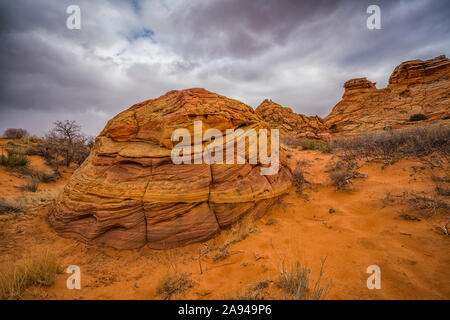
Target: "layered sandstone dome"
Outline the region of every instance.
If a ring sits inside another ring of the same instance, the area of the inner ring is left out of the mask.
[[[216,128],[224,134],[226,129],[262,129],[268,127],[252,109],[243,103],[200,89],[191,89],[170,92],[158,98],[139,103],[111,119],[96,140],[90,155],[72,177],[49,214],[49,222],[58,234],[91,243],[101,243],[122,249],[136,248],[146,244],[155,249],[171,248],[209,239],[221,230],[245,215],[261,216],[291,185],[291,173],[285,164],[281,153],[278,174],[263,176],[260,171],[262,164],[249,164],[247,158],[245,164],[173,164],[171,158],[171,151],[174,146],[171,137],[175,129],[184,128],[193,133],[194,120],[202,120],[204,133],[208,128]],[[203,148],[212,141],[202,141]]]
[[[279,129],[282,133],[289,134],[293,134],[304,137],[313,138],[320,138],[328,133],[328,128],[324,120],[317,116],[308,116],[301,114],[294,113],[291,108],[284,107],[266,98],[256,109],[256,113],[273,128]]]
[[[351,79],[344,84],[345,91],[342,99],[325,119],[328,126],[339,132],[359,131],[381,129],[387,126],[397,127],[410,124],[408,121],[411,115],[420,113],[425,115],[431,120],[444,117],[450,115],[450,60],[442,55],[433,59],[423,61],[415,60],[404,62],[397,66],[390,77],[388,87],[383,89],[377,89],[374,83],[365,78]]]

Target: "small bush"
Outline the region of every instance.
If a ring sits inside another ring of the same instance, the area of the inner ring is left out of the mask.
[[[299,146],[300,146],[305,150],[318,150],[324,153],[331,153],[333,149],[333,146],[329,143],[325,141],[319,140],[306,139],[303,139],[299,140]]]
[[[189,279],[190,273],[182,273],[177,270],[173,270],[166,273],[160,281],[157,288],[157,294],[162,295],[165,300],[169,300],[172,296],[177,293],[181,293],[193,287],[194,283],[191,279]]]
[[[28,165],[29,164],[29,160],[28,159],[25,155],[17,153],[17,152],[12,149],[7,149],[7,155],[2,154],[0,157],[0,165],[12,168],[15,167],[24,167]]]
[[[285,260],[282,262],[282,266],[277,284],[280,288],[290,295],[296,300],[320,300],[325,298],[331,286],[331,282],[327,283],[323,288],[321,282],[323,274],[323,270],[326,259],[323,259],[319,275],[313,288],[310,288],[310,276],[311,270],[307,267],[302,265],[298,259],[295,263],[286,266]]]
[[[54,190],[46,190],[38,192],[24,192],[21,196],[17,197],[7,197],[0,199],[0,213],[14,213],[18,212],[22,213],[26,213],[33,210],[41,208],[51,203],[58,195],[62,187]]]
[[[339,156],[347,160],[368,158],[387,160],[390,164],[401,158],[414,156],[420,157],[435,153],[445,156],[450,156],[450,125],[417,126],[412,128],[406,128],[387,131],[378,131],[343,137],[336,138],[333,143]]]
[[[61,177],[61,173],[57,170],[55,170],[51,172],[46,172],[38,173],[38,177],[41,182],[45,183],[56,182]]]
[[[1,268],[0,277],[0,299],[5,300],[20,299],[25,289],[32,285],[43,286],[51,286],[54,282],[56,273],[58,272],[58,266],[56,256],[48,251],[44,251],[44,252],[27,257],[13,264],[7,264]]]
[[[238,221],[233,225],[232,226],[228,232],[228,236],[224,246],[223,248],[226,248],[233,244],[237,242],[239,242],[245,239],[252,233],[254,233],[258,231],[258,229],[255,225],[253,219],[250,217],[246,217]]]
[[[255,284],[248,287],[247,288],[243,293],[238,294],[236,299],[239,300],[264,300],[265,296],[263,290],[265,290],[272,282],[273,281],[267,279],[264,279],[260,280]]]
[[[306,183],[307,183],[306,179],[304,177],[303,171],[301,167],[300,163],[297,163],[293,173],[293,185],[295,186],[297,194],[301,194],[303,190],[305,182]]]
[[[230,255],[227,248],[225,247],[223,248],[221,248],[219,252],[212,257],[212,260],[215,262],[221,261],[227,259]]]
[[[339,161],[328,169],[327,171],[331,180],[332,180],[333,184],[336,188],[338,190],[342,189],[351,183],[351,179],[361,176],[358,171],[355,170],[357,164],[354,162],[345,163],[341,161]]]
[[[409,121],[413,122],[416,121],[420,121],[428,119],[428,117],[426,115],[422,114],[418,113],[420,114],[414,114],[410,116]]]
[[[25,191],[32,192],[36,192],[39,186],[39,182],[40,182],[38,178],[33,176],[27,179],[27,183],[23,189]]]
[[[10,128],[6,130],[3,135],[4,138],[15,139],[27,137],[29,135],[27,131],[25,129],[17,128]]]

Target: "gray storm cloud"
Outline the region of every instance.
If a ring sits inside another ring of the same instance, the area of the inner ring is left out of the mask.
[[[270,98],[303,114],[325,116],[341,98],[343,82],[353,77],[366,76],[380,87],[385,86],[394,66],[405,60],[420,58],[426,59],[450,52],[450,24],[447,16],[450,11],[450,2],[437,0],[381,1],[278,1],[266,0],[244,1],[233,0],[221,1],[111,1],[10,0],[0,2],[0,132],[9,127],[23,127],[36,134],[44,134],[57,119],[76,119],[87,133],[95,135],[101,130],[109,118],[136,102],[157,97],[169,90],[200,87],[240,100],[255,108],[264,98]],[[81,7],[81,30],[67,30],[66,25],[66,7],[75,3]],[[372,3],[381,7],[382,30],[370,30],[366,29],[367,8]]]

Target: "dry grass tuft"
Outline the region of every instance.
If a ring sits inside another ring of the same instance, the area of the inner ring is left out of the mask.
[[[40,183],[39,179],[33,176],[27,178],[27,182],[26,185],[21,189],[24,191],[31,192],[35,192],[38,190],[39,184]]]
[[[243,292],[238,294],[236,300],[264,300],[265,298],[264,290],[272,283],[272,281],[267,279],[262,279],[257,282],[257,283],[246,288],[247,289]]]
[[[311,270],[307,267],[302,265],[300,261],[298,260],[294,263],[287,266],[283,259],[279,281],[276,283],[279,287],[296,300],[320,300],[325,298],[331,286],[331,282],[329,282],[323,287],[321,283],[323,274],[323,270],[326,259],[326,256],[322,261],[320,272],[313,288],[310,288],[310,276]]]
[[[302,166],[301,168],[300,162],[297,162],[296,166],[293,173],[293,185],[295,186],[297,194],[299,195],[302,194],[302,193],[304,186],[305,183],[308,183],[304,176]]]
[[[161,278],[159,283],[157,287],[157,294],[162,295],[164,300],[169,300],[175,294],[182,293],[188,290],[193,287],[194,283],[189,277],[190,273],[185,272],[181,272],[178,268],[169,268],[167,273]]]
[[[18,153],[18,152],[12,149],[7,149],[5,155],[3,151],[2,150],[2,154],[0,156],[0,165],[4,166],[9,168],[24,167],[28,166],[29,162],[29,160],[26,155]]]
[[[57,260],[55,255],[46,250],[46,251],[26,257],[14,263],[10,263],[2,266],[0,274],[0,299],[4,300],[19,299],[21,298],[23,293],[28,287],[33,285],[40,286],[51,286],[54,282],[56,273],[59,271]]]
[[[351,179],[361,177],[366,177],[357,171],[357,166],[356,162],[344,162],[340,161],[334,164],[329,167],[326,172],[328,172],[330,178],[333,184],[336,188],[336,190],[341,190],[347,186],[351,183]]]
[[[53,190],[45,190],[38,192],[25,192],[19,197],[6,197],[0,200],[0,214],[11,213],[11,212],[22,213],[27,213],[33,210],[41,208],[51,203],[58,195],[61,189],[55,189]]]
[[[239,242],[247,238],[251,234],[257,232],[258,230],[252,217],[245,217],[237,222],[228,230],[226,239],[225,244],[222,248],[227,248],[234,243]]]
[[[422,157],[434,153],[446,156],[450,156],[450,125],[445,124],[443,125],[417,126],[410,128],[369,132],[350,136],[335,138],[333,142],[337,152],[343,159],[351,160],[358,159],[378,159],[387,161],[387,164],[391,164],[404,157]]]

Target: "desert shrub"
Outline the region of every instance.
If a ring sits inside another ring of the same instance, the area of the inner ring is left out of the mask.
[[[28,132],[24,129],[18,128],[10,128],[6,130],[3,135],[4,138],[14,139],[23,138],[28,136]]]
[[[2,203],[0,200],[0,215],[3,214],[13,213],[21,211],[17,207],[10,205],[12,204]]]
[[[338,155],[347,160],[368,158],[382,159],[392,163],[401,158],[414,156],[420,157],[435,153],[445,156],[450,156],[450,125],[434,125],[432,126],[419,126],[388,131],[377,131],[344,137],[340,137],[333,140],[333,144],[335,147]]]
[[[441,199],[435,195],[436,196],[430,196],[424,193],[408,192],[404,192],[402,196],[402,202],[411,206],[414,210],[418,212],[423,216],[427,217],[431,217],[435,215],[440,212],[447,214],[450,212],[450,203],[446,201]]]
[[[13,168],[14,167],[23,167],[28,165],[29,161],[26,155],[21,154],[12,149],[7,149],[7,154],[2,154],[0,157],[0,165]]]
[[[55,280],[55,276],[58,271],[58,265],[56,256],[48,251],[46,251],[26,257],[15,263],[10,263],[6,265],[2,266],[0,274],[0,299],[4,300],[9,299],[20,299],[25,289],[32,285],[43,286],[49,286],[53,284]]]
[[[351,183],[351,179],[363,176],[357,171],[357,164],[354,162],[347,162],[339,161],[330,167],[327,171],[331,180],[332,180],[333,184],[336,188],[338,190],[342,189]]]
[[[57,170],[56,169],[50,172],[39,172],[38,171],[37,176],[40,182],[46,183],[55,182],[59,179],[61,178],[61,173]]]
[[[34,176],[32,176],[27,178],[27,182],[25,186],[23,188],[24,191],[32,192],[36,192],[39,186],[39,182],[40,182],[38,178]]]
[[[225,248],[220,248],[219,252],[214,255],[213,255],[212,259],[215,263],[216,262],[224,260],[230,256],[230,254],[227,247],[223,247]]]
[[[450,177],[441,177],[436,175],[432,175],[432,181],[434,182],[435,186],[435,190],[438,195],[443,196],[450,196]]]
[[[298,146],[298,142],[299,138],[291,135],[282,135],[280,139],[281,143],[287,146],[292,147],[296,147]]]
[[[409,121],[413,122],[415,121],[419,121],[426,120],[427,118],[427,116],[423,114],[419,113],[420,114],[414,114],[410,116]]]
[[[323,287],[321,283],[323,275],[323,271],[326,258],[321,261],[323,262],[317,279],[313,288],[310,287],[310,278],[311,270],[307,267],[302,265],[300,261],[298,260],[292,264],[286,265],[285,261],[283,260],[277,284],[279,287],[296,300],[320,300],[325,298],[331,286],[331,282],[329,282]]]
[[[300,139],[298,143],[298,145],[302,147],[304,151],[305,150],[316,150],[320,151],[324,153],[331,153],[333,149],[333,146],[329,143],[325,141],[320,140],[306,139]]]
[[[300,163],[297,163],[293,173],[293,184],[296,189],[297,194],[301,194],[303,190],[304,186],[305,182],[306,184],[307,182],[304,176],[303,171],[301,167]]]
[[[24,192],[21,196],[17,197],[7,197],[0,199],[0,213],[9,213],[15,212],[26,213],[32,210],[38,209],[47,205],[51,203],[57,196],[61,189],[56,189],[54,190],[45,190],[38,192]],[[2,212],[2,208],[5,210]]]
[[[258,229],[255,224],[251,217],[246,217],[233,224],[229,230],[228,229],[227,239],[223,248],[226,248],[235,243],[246,239],[249,235],[258,231]]]
[[[189,273],[181,272],[176,268],[175,269],[169,268],[168,270],[161,279],[157,287],[157,294],[162,295],[163,299],[168,300],[175,294],[184,292],[193,287],[194,283],[189,277],[190,275]]]
[[[263,290],[265,290],[272,282],[271,280],[267,279],[262,279],[257,282],[257,283],[246,288],[243,292],[238,294],[236,300],[264,300],[265,296]]]

